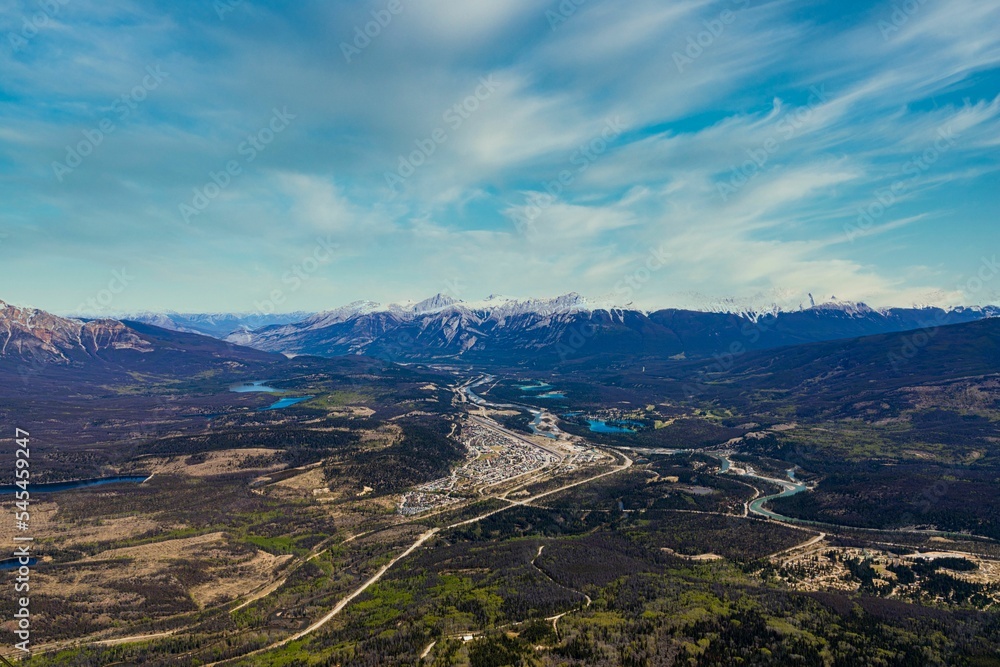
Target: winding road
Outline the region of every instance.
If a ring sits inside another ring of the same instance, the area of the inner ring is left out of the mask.
[[[582,592],[564,585],[556,580],[544,570],[537,566],[536,561],[541,555],[546,545],[540,545],[535,556],[530,563],[535,569],[559,587],[581,596],[584,598],[585,602],[584,608],[590,607],[592,601],[590,596]],[[546,618],[544,620],[552,622],[553,628],[558,637],[558,620],[575,610],[569,610]]]

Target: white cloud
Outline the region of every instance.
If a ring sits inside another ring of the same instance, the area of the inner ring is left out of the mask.
[[[315,234],[340,234],[345,258],[296,299],[419,297],[461,272],[472,297],[495,291],[528,295],[574,290],[602,294],[665,242],[673,257],[638,298],[652,303],[681,294],[797,294],[802,291],[901,303],[931,294],[955,298],[947,277],[962,273],[967,256],[939,257],[945,226],[996,245],[995,208],[986,188],[996,179],[1000,100],[990,88],[1000,57],[1000,0],[927,3],[884,40],[878,24],[893,8],[881,5],[837,20],[797,18],[794,2],[588,1],[553,31],[545,14],[558,4],[539,0],[431,0],[406,7],[350,64],[339,45],[386,3],[298,3],[279,12],[249,2],[220,21],[211,9],[134,3],[105,4],[76,0],[21,53],[0,52],[0,84],[10,98],[0,102],[0,194],[8,204],[0,215],[4,251],[19,250],[0,270],[0,280],[10,283],[26,265],[19,257],[79,257],[95,276],[126,258],[146,256],[197,272],[197,260],[211,259],[202,282],[219,284],[219,294],[190,286],[135,289],[127,298],[160,298],[174,307],[222,309],[243,282],[272,280]],[[176,206],[238,152],[239,144],[261,128],[275,107],[286,107],[298,117],[190,227],[179,224]],[[154,62],[171,74],[62,185],[50,178],[50,164],[108,113],[112,100],[130,90]],[[959,139],[896,194],[892,208],[852,244],[843,229],[935,142],[942,127],[951,127]],[[448,137],[409,179],[402,196],[389,198],[384,175],[438,127]],[[537,219],[536,237],[520,235],[507,216],[569,168],[574,176]],[[617,116],[626,130],[579,172],[572,156]],[[499,87],[455,128],[443,115],[492,74]],[[718,189],[755,154],[771,145],[766,162],[726,199]],[[673,55],[701,37],[701,52],[679,71]],[[57,302],[69,275],[54,268],[46,287]],[[699,35],[727,8],[734,16],[717,35]],[[34,7],[28,0],[9,4],[8,23]]]

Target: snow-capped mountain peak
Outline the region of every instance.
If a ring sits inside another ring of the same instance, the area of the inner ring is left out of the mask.
[[[357,316],[379,312],[381,308],[381,304],[373,301],[359,300],[338,308],[321,312],[314,315],[303,321],[311,328],[321,328],[342,322]]]
[[[597,310],[628,309],[631,304],[619,305],[610,298],[588,299],[575,292],[551,298],[528,298],[522,299],[493,294],[484,299],[465,301],[441,293],[420,301],[399,301],[387,304],[370,301],[357,301],[335,309],[320,312],[306,320],[311,328],[319,328],[346,321],[358,316],[380,313],[387,313],[405,320],[453,310],[475,315],[483,319],[502,318],[530,314],[545,316],[561,313],[588,312]]]
[[[836,296],[831,296],[830,300],[825,302],[812,305],[808,310],[821,311],[840,311],[851,317],[861,317],[880,312],[861,302],[843,301],[836,298]]]
[[[413,305],[413,311],[418,314],[436,312],[460,303],[459,301],[445,294],[439,294],[419,302]]]

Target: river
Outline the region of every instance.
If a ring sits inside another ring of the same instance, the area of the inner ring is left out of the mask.
[[[751,501],[748,506],[750,513],[779,521],[793,523],[810,524],[814,522],[781,515],[766,509],[764,505],[777,498],[789,497],[808,490],[807,486],[795,481],[794,468],[787,470],[790,481],[767,477],[751,472],[733,473],[739,476],[757,479],[779,485],[784,489],[780,493],[764,496]],[[731,462],[725,454],[715,455],[720,461],[720,474],[729,472],[731,468]]]

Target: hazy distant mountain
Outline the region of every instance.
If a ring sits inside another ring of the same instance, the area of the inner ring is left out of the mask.
[[[309,317],[312,313],[304,311],[266,315],[255,313],[229,313],[185,314],[168,311],[169,312],[143,312],[122,316],[120,319],[145,323],[171,330],[202,334],[218,338],[222,338],[236,331],[297,322]]]
[[[323,356],[362,354],[404,361],[462,359],[471,362],[512,364],[525,363],[553,364],[596,355],[634,355],[703,357],[740,351],[909,330],[930,326],[968,322],[998,315],[997,308],[899,308],[876,310],[859,303],[831,302],[791,311],[719,312],[667,309],[651,312],[591,300],[574,293],[550,299],[519,300],[493,296],[482,301],[462,302],[441,294],[417,303],[381,305],[367,300],[313,315],[299,322],[241,331],[226,338],[231,342],[290,355],[310,354]]]

